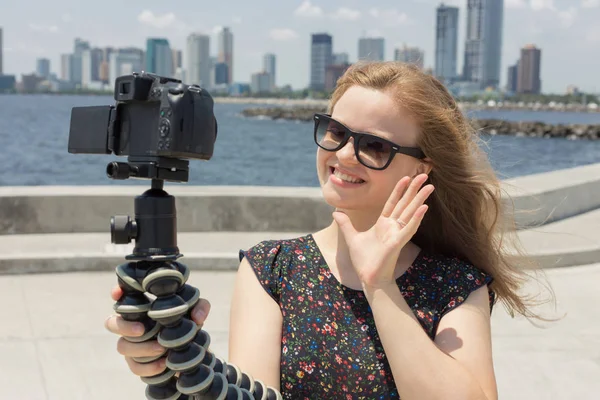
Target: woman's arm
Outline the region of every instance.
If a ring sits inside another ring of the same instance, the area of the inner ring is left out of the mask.
[[[247,260],[243,257],[237,273],[231,307],[229,342],[229,362],[238,366],[244,372],[270,386],[278,390],[280,389],[280,361],[282,329],[282,315],[278,304],[269,295],[261,285]]]
[[[390,285],[386,287],[370,290],[366,287],[365,292],[372,309],[376,325],[400,395],[403,400],[431,400],[436,399],[453,400],[497,400],[497,394],[491,354],[490,310],[487,286],[478,289],[471,293],[464,303],[441,318],[435,343],[428,337],[404,299],[397,285]]]

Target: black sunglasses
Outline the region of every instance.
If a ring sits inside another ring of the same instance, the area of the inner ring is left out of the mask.
[[[425,158],[425,155],[420,148],[414,147],[404,147],[382,138],[371,134],[360,132],[355,132],[326,114],[314,114],[314,139],[316,144],[321,148],[328,151],[337,151],[344,147],[350,138],[353,138],[355,153],[358,161],[366,167],[376,170],[382,170],[388,167],[396,153],[404,154],[419,159]]]

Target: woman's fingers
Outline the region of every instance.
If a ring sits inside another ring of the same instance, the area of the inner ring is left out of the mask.
[[[156,361],[150,363],[144,364],[139,363],[135,361],[130,357],[124,357],[131,371],[136,375],[143,377],[151,376],[156,375],[162,372],[166,369],[166,358],[162,358]]]
[[[410,177],[406,176],[399,181],[396,185],[384,207],[381,216],[384,217],[389,217],[400,200],[406,188],[410,182]]]
[[[211,309],[211,305],[209,301],[205,299],[200,298],[192,311],[191,316],[194,322],[201,327],[202,327]]]
[[[139,343],[132,343],[121,337],[117,342],[117,351],[122,355],[129,357],[149,357],[161,355],[165,353],[166,349],[162,346],[155,340]]]
[[[397,219],[401,216],[406,208],[413,200],[419,191],[419,189],[429,177],[425,174],[421,174],[414,178],[412,182],[400,200],[396,205],[389,218]],[[409,223],[406,219],[405,223]]]
[[[109,331],[118,335],[125,336],[130,336],[135,337],[144,335],[144,325],[140,323],[136,322],[130,322],[125,320],[119,315],[112,315],[105,320],[105,328]]]
[[[399,218],[399,220],[408,223],[412,219],[416,212],[425,202],[429,196],[433,193],[434,189],[433,185],[427,185],[421,189],[413,199],[405,208]]]
[[[114,287],[113,287],[111,291],[111,298],[115,301],[117,301],[122,297],[123,293],[122,289],[118,285]]]

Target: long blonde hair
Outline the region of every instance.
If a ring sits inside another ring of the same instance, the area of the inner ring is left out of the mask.
[[[351,87],[358,86],[383,91],[394,96],[399,107],[409,112],[416,120],[420,127],[418,145],[432,162],[433,168],[429,175],[429,181],[436,189],[427,202],[429,209],[412,241],[426,251],[464,259],[492,276],[493,281],[490,287],[512,316],[516,313],[529,317],[545,320],[529,308],[535,304],[534,297],[518,294],[519,290],[528,277],[524,270],[533,270],[537,265],[526,256],[518,240],[513,210],[503,201],[501,183],[481,146],[482,142],[477,131],[463,113],[445,86],[432,76],[425,74],[414,65],[397,62],[361,62],[351,66],[339,80],[330,100],[330,113],[341,96]]]

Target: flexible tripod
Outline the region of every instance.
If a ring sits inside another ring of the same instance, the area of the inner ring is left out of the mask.
[[[190,273],[188,268],[176,260],[182,256],[177,246],[175,197],[163,190],[164,180],[187,182],[189,169],[188,161],[155,157],[130,159],[128,163],[109,163],[107,173],[112,179],[126,179],[130,177],[152,179],[151,188],[134,199],[135,220],[127,216],[111,217],[111,242],[115,244],[128,244],[135,238],[135,246],[132,254],[126,256],[127,263],[117,266],[116,272],[123,295],[113,309],[126,320],[140,322],[146,328],[142,337],[124,337],[128,341],[137,343],[155,339],[166,349],[165,353],[157,356],[133,358],[138,363],[149,363],[166,356],[166,370],[158,375],[141,378],[147,384],[146,395],[147,400],[234,400],[272,400],[283,399],[278,391],[244,373],[236,366],[216,357],[209,349],[210,337],[206,331],[199,329],[191,319],[191,311],[200,299],[200,291],[186,283]]]

